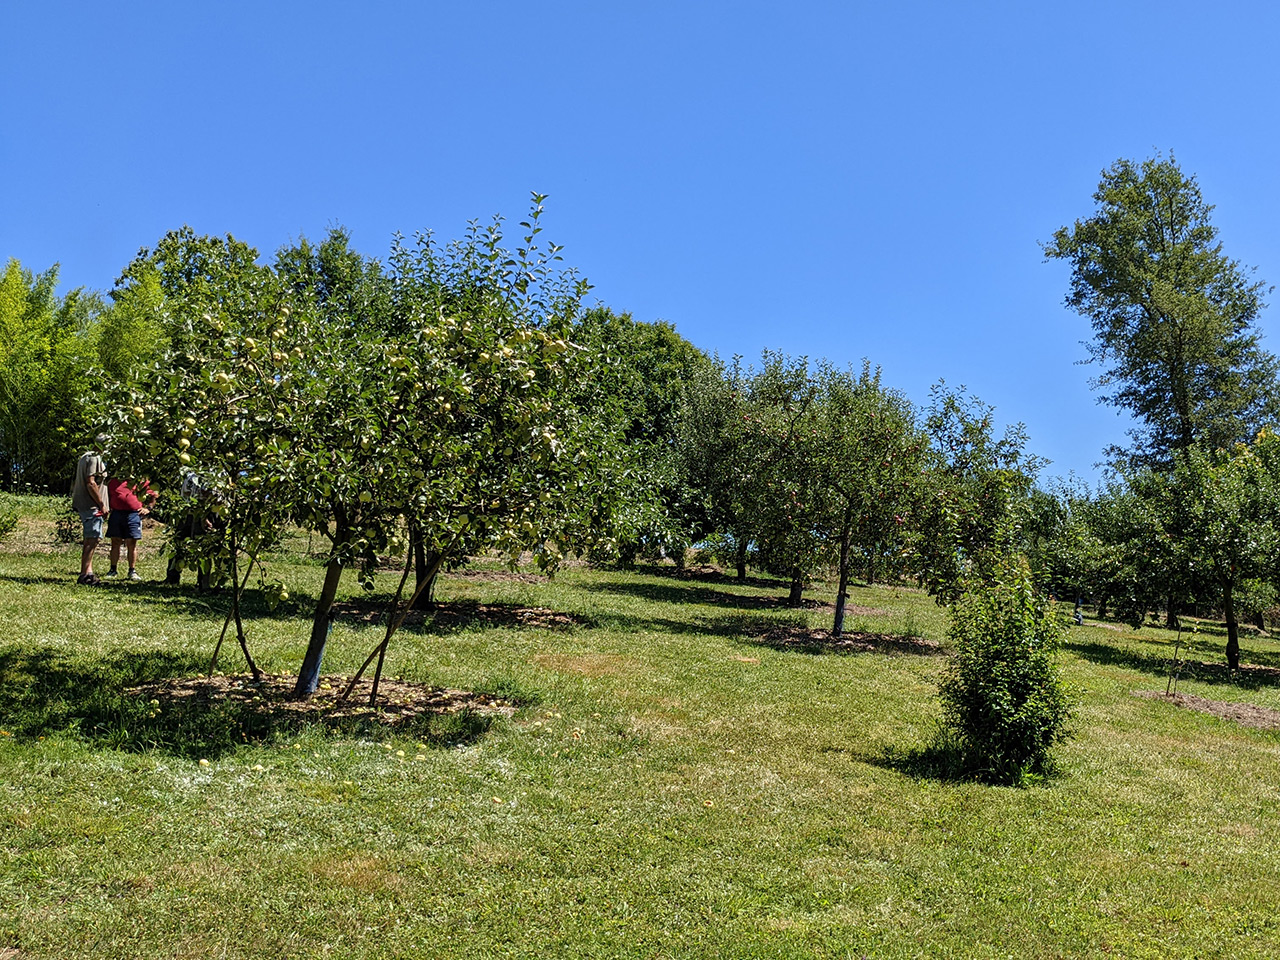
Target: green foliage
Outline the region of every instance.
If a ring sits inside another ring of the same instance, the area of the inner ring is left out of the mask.
[[[1089,360],[1104,366],[1094,385],[1105,391],[1100,400],[1132,413],[1142,425],[1131,432],[1131,449],[1111,448],[1112,458],[1130,468],[1170,469],[1174,453],[1198,444],[1210,450],[1248,439],[1259,426],[1275,421],[1280,409],[1276,388],[1277,358],[1260,347],[1257,323],[1265,287],[1236,262],[1226,257],[1194,177],[1184,175],[1173,158],[1156,157],[1137,164],[1122,158],[1105,171],[1094,199],[1098,207],[1092,217],[1056,231],[1044,250],[1047,258],[1067,260],[1073,272],[1066,304],[1090,319],[1094,331]]]
[[[728,365],[716,358],[709,367],[695,372],[687,386],[680,416],[676,444],[680,473],[701,518],[699,533],[703,539],[714,535],[718,558],[737,564],[740,576],[745,576],[746,553],[755,533],[755,512],[763,499],[762,478],[769,452],[756,441],[749,397],[749,374],[736,359]]]
[[[116,297],[166,334],[159,357],[104,412],[117,469],[150,477],[169,490],[170,520],[219,518],[201,551],[236,574],[242,556],[254,563],[288,519],[329,539],[330,547],[298,693],[313,692],[328,632],[327,616],[344,569],[357,566],[367,588],[386,554],[401,555],[409,532],[446,568],[476,553],[498,551],[512,560],[531,550],[542,569],[555,569],[567,550],[587,550],[606,540],[633,497],[619,432],[580,385],[594,381],[595,356],[569,340],[587,285],[556,265],[559,247],[537,243],[542,198],[536,196],[522,243],[513,254],[504,248],[500,221],[443,248],[423,234],[412,247],[396,240],[388,270],[348,249],[346,235],[337,230],[317,248],[304,242],[279,253],[275,269],[257,265],[256,252],[233,238],[196,237],[188,228],[168,235],[125,270]],[[204,493],[184,501],[171,495],[186,472],[194,473]],[[231,595],[242,645],[238,586]]]
[[[0,468],[0,481],[5,487],[48,486],[60,492],[69,488],[76,458],[89,431],[86,403],[94,388],[89,373],[95,358],[95,319],[102,309],[101,298],[80,288],[60,297],[56,294],[57,266],[36,276],[11,259],[0,277]]]
[[[951,660],[939,684],[945,726],[958,747],[967,773],[997,782],[1018,783],[1029,774],[1043,774],[1051,768],[1050,749],[1066,738],[1070,710],[1054,658],[1062,629],[1055,611],[1035,590],[1024,560],[994,560],[988,578],[970,579],[953,607],[950,634],[953,650]]]
[[[165,315],[164,297],[158,271],[140,269],[134,282],[113,291],[113,305],[103,312],[97,327],[97,359],[103,370],[116,381],[125,381],[146,368],[164,351],[169,338],[161,318]]]
[[[4,512],[0,512],[0,540],[4,539],[15,531],[17,527],[18,518],[16,513]]]
[[[630,558],[645,549],[653,555],[665,549],[680,558],[688,544],[706,532],[706,513],[683,473],[679,445],[680,418],[689,386],[712,369],[712,362],[703,352],[679,335],[671,324],[638,322],[628,313],[616,313],[603,306],[584,312],[571,331],[572,340],[594,358],[593,375],[578,384],[574,400],[581,408],[596,410],[602,425],[619,439],[626,464],[617,476],[627,487],[615,532],[621,554]]]
[[[1010,425],[999,438],[994,433],[994,408],[961,390],[951,390],[941,381],[933,387],[925,425],[931,441],[917,488],[911,548],[918,578],[941,603],[950,603],[958,597],[965,580],[985,558],[1004,556],[1016,550],[1036,476],[1045,461],[1025,453],[1027,435],[1022,423]]]

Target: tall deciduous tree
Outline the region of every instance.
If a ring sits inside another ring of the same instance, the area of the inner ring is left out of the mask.
[[[1073,270],[1066,304],[1090,319],[1094,333],[1088,360],[1103,367],[1093,385],[1104,391],[1100,400],[1130,412],[1138,421],[1128,451],[1115,446],[1109,452],[1114,460],[1131,468],[1170,469],[1178,453],[1197,443],[1209,450],[1248,440],[1260,425],[1274,421],[1277,413],[1276,358],[1261,347],[1256,325],[1266,287],[1225,253],[1195,178],[1184,174],[1173,158],[1154,157],[1137,164],[1123,158],[1104,171],[1094,199],[1098,207],[1091,217],[1058,230],[1043,249],[1047,258],[1066,260]]]

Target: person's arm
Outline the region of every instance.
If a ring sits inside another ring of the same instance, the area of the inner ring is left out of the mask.
[[[105,466],[99,461],[102,472],[88,473],[85,480],[86,489],[91,499],[98,507],[100,512],[105,516],[109,511],[108,505],[103,496],[101,484],[99,479],[105,472]]]

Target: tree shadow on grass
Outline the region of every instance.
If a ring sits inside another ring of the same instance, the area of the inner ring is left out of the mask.
[[[657,584],[640,582],[620,583],[594,583],[586,585],[586,590],[628,595],[654,602],[676,604],[697,604],[755,610],[776,609],[816,609],[828,606],[825,602],[810,599],[803,599],[799,607],[790,607],[785,596],[742,595],[685,582]]]
[[[603,629],[631,633],[643,632],[728,637],[753,637],[790,622],[773,617],[730,613],[713,617],[697,616],[686,619],[678,619],[655,616],[645,613],[632,615],[612,612],[598,612],[592,616],[592,625]]]
[[[1181,680],[1192,680],[1205,683],[1230,685],[1246,689],[1255,689],[1280,686],[1280,667],[1244,664],[1238,671],[1231,671],[1225,662],[1209,662],[1182,658],[1177,668],[1173,664],[1171,647],[1168,655],[1160,655],[1094,642],[1064,644],[1064,648],[1092,662],[1102,665],[1124,667],[1166,678],[1178,669]]]
[[[775,623],[767,631],[750,639],[745,642],[784,652],[795,652],[813,655],[854,655],[872,653],[904,656],[940,656],[944,651],[938,643],[921,637],[856,631],[846,631],[838,638],[832,636],[830,630],[810,628],[802,624],[779,625]]]
[[[756,576],[750,576],[740,579],[734,574],[730,574],[708,567],[693,567],[679,570],[672,565],[650,564],[638,564],[632,569],[635,573],[672,579],[685,582],[695,582],[754,587],[764,589],[789,589],[789,582],[780,578]]]
[[[987,786],[1024,787],[1043,785],[1059,776],[1060,770],[1051,759],[1039,769],[1025,768],[1001,770],[992,769],[967,752],[957,740],[940,731],[929,743],[908,747],[884,746],[877,752],[846,751],[854,760],[899,773],[912,779],[956,784],[975,783]]]
[[[430,610],[409,612],[401,628],[413,632],[426,632],[434,634],[451,634],[473,629],[504,628],[528,628],[566,631],[578,626],[594,626],[589,617],[544,608],[505,603],[483,603],[476,601],[439,601]],[[361,626],[385,626],[389,597],[368,596],[334,603],[335,620]]]
[[[383,738],[393,731],[434,746],[450,746],[476,740],[489,729],[494,716],[469,709],[428,709],[389,723],[377,710],[367,709],[330,717],[318,710],[274,709],[260,697],[169,696],[164,690],[200,685],[194,678],[207,665],[202,657],[164,652],[112,650],[91,660],[73,658],[48,649],[32,650],[10,647],[0,650],[0,729],[19,740],[32,740],[59,733],[70,734],[102,748],[140,752],[155,751],[191,758],[217,758],[250,743],[265,741],[318,723],[338,733]]]

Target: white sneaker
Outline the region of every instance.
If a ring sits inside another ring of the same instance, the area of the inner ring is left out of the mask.
[[[128,574],[128,579],[131,581],[141,581],[142,579],[136,569],[131,569]]]

